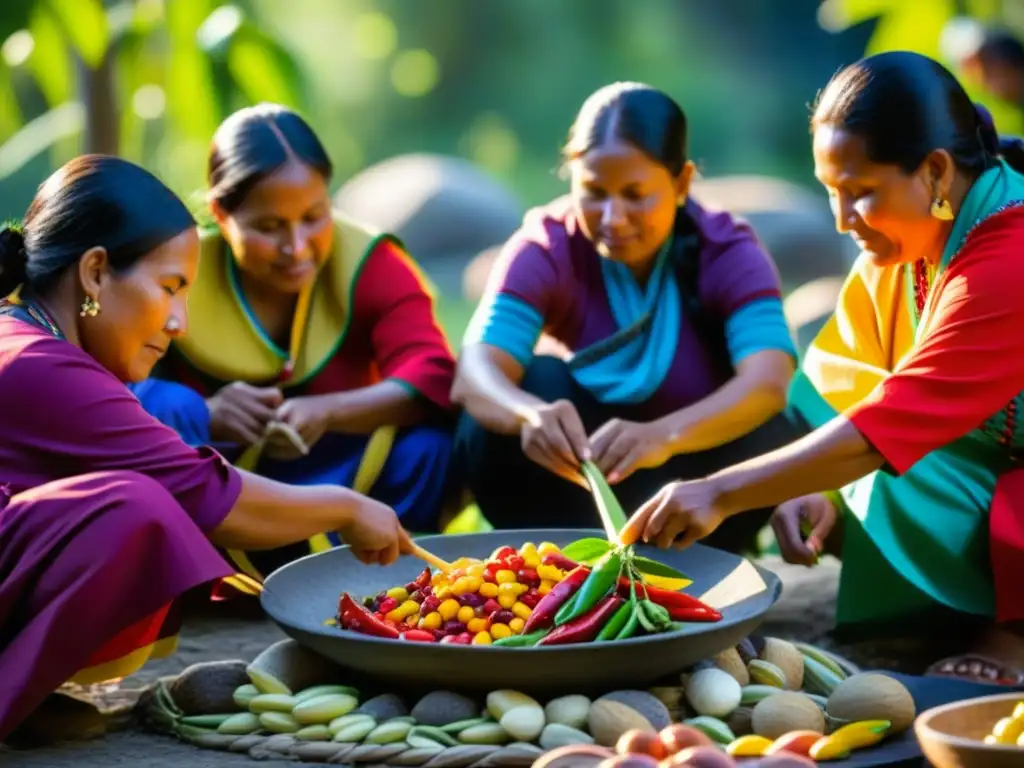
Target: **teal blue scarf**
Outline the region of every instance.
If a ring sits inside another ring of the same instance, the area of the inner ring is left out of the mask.
[[[629,268],[608,258],[601,258],[601,270],[610,305],[618,330],[609,337],[575,353],[568,364],[577,382],[604,404],[638,404],[649,400],[663,383],[676,355],[682,318],[681,297],[670,259],[671,237],[657,255],[654,268],[645,288],[641,288]]]
[[[936,279],[947,269],[951,261],[961,249],[970,234],[981,222],[1011,205],[1024,201],[1024,176],[1014,170],[1001,159],[998,165],[982,173],[971,187],[961,206],[943,250]],[[917,311],[914,299],[914,265],[906,265],[905,272],[910,306],[917,322]],[[915,333],[920,334],[921,324],[916,322]]]
[[[999,212],[1006,207],[1024,200],[1024,176],[1014,170],[1001,159],[999,165],[984,172],[971,187],[954,222],[952,231],[943,251],[939,270],[945,269],[955,254],[959,251],[970,232],[983,220]]]

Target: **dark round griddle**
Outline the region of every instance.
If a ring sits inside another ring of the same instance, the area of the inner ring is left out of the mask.
[[[268,614],[295,640],[341,665],[382,684],[404,688],[456,690],[474,692],[511,688],[539,695],[598,692],[647,686],[732,646],[754,631],[781,593],[781,582],[772,572],[757,567],[768,589],[724,609],[721,622],[688,624],[680,631],[620,641],[522,649],[481,646],[459,646],[395,641],[370,637],[323,624],[336,615],[339,594],[346,591],[358,599],[413,580],[424,569],[424,562],[407,555],[390,567],[368,566],[359,563],[346,546],[306,557],[280,568],[267,579],[260,601]],[[462,557],[487,558],[498,546],[548,541],[563,546],[584,536],[604,537],[602,530],[508,530],[455,536],[439,535],[417,539],[426,549],[450,562]],[[656,559],[685,573],[694,583],[685,591],[699,597],[742,564],[739,556],[697,544],[682,552],[638,545],[637,553]]]

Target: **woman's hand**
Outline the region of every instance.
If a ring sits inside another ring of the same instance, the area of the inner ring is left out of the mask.
[[[308,453],[326,432],[330,413],[327,396],[306,396],[288,399],[278,407],[273,419],[292,428],[302,438]],[[268,435],[264,450],[268,457],[279,460],[293,460],[305,455],[298,446],[283,433],[272,431]]]
[[[639,508],[637,512],[630,518],[620,534],[622,544],[629,545],[640,539],[664,549],[672,547],[682,549],[712,533],[728,516],[718,502],[719,493],[715,483],[707,478],[691,481],[670,483]]]
[[[591,452],[585,430],[575,406],[569,400],[558,400],[552,403],[540,405],[531,409],[526,421],[521,428],[521,441],[524,454],[533,461],[560,476],[585,488],[590,489],[580,471],[580,462],[590,460]]]
[[[213,441],[234,443],[247,447],[256,443],[261,439],[268,423],[275,418],[275,409],[283,403],[283,395],[279,389],[273,387],[259,388],[240,381],[236,381],[223,387],[212,397],[206,401],[210,414],[210,434]]]
[[[811,494],[783,503],[777,507],[771,519],[771,525],[783,557],[787,562],[809,566],[814,565],[824,548],[824,542],[833,529],[838,518],[838,513],[832,501],[822,494]],[[803,530],[809,526],[810,530],[805,540]]]
[[[646,423],[612,419],[599,428],[589,440],[595,463],[611,484],[620,482],[637,470],[659,467],[672,456],[669,438],[664,427],[658,421]]]
[[[350,545],[355,556],[364,564],[373,564],[388,565],[394,562],[400,554],[412,553],[411,538],[402,526],[396,514],[390,507],[369,497],[361,496],[351,514],[351,521],[337,532]]]

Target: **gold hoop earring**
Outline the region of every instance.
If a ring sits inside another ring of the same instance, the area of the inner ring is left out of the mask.
[[[937,198],[931,203],[930,213],[932,217],[942,221],[952,221],[955,217],[952,209],[948,200],[943,198]]]
[[[101,313],[101,307],[98,301],[87,295],[81,306],[80,317],[94,317]]]

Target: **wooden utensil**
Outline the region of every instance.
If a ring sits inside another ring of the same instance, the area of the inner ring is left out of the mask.
[[[450,572],[453,568],[452,564],[429,552],[411,540],[411,547],[409,553],[425,562],[431,566],[446,574]]]

